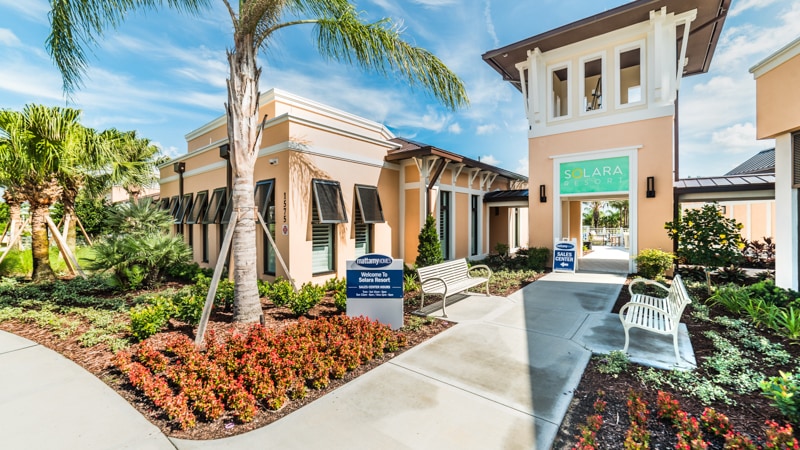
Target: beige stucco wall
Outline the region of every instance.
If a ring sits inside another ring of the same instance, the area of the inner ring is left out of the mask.
[[[800,57],[795,57],[756,78],[756,105],[757,139],[773,138],[782,133],[800,130],[800,89],[796,89],[800,84]]]
[[[637,185],[636,212],[638,219],[638,236],[637,249],[656,248],[671,250],[673,244],[664,231],[663,224],[672,219],[672,187],[673,117],[668,116],[657,118],[534,138],[529,139],[530,182],[531,186],[546,185],[548,203],[530,202],[529,219],[531,228],[530,239],[532,246],[545,246],[552,249],[554,203],[558,187],[553,178],[554,156],[585,154],[585,160],[607,157],[600,153],[586,153],[637,147],[635,177],[631,182]],[[646,180],[647,176],[655,176],[656,198],[646,198]],[[603,199],[603,193],[585,197]],[[566,229],[566,221],[562,221],[562,226]],[[569,200],[578,200],[571,196]]]

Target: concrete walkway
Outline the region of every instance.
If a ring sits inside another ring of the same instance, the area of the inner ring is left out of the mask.
[[[0,423],[10,431],[11,448],[176,448],[180,449],[245,448],[326,449],[518,449],[549,449],[592,352],[603,353],[623,347],[624,337],[618,317],[609,313],[625,279],[624,275],[583,273],[575,274],[550,274],[507,298],[473,295],[448,305],[448,317],[459,324],[299,410],[263,428],[234,437],[213,441],[167,440],[123,400],[88,373],[75,366],[69,370],[76,373],[74,383],[49,381],[51,376],[74,364],[40,347],[27,358],[13,359],[13,353],[25,353],[31,349],[19,343],[8,351],[3,350],[11,335],[0,333]],[[655,366],[675,367],[671,339],[647,333],[631,335],[631,359]],[[694,361],[685,331],[681,337],[683,366],[691,367]],[[36,367],[43,360],[58,360],[58,366],[41,370]],[[57,411],[45,421],[35,418],[50,407]],[[3,431],[0,440],[5,445],[10,433]],[[8,386],[22,386],[20,396]],[[81,388],[77,396],[69,392]]]

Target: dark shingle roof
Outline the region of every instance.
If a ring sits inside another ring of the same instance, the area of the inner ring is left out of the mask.
[[[738,166],[725,174],[726,176],[737,175],[764,174],[774,174],[775,170],[775,148],[761,151]]]

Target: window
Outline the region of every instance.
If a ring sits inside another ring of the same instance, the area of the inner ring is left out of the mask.
[[[800,132],[796,132],[791,135],[792,141],[792,163],[793,167],[792,184],[793,188],[800,188]]]
[[[181,224],[183,223],[188,211],[192,208],[193,196],[190,192],[189,194],[184,194],[181,200],[180,200],[178,208],[174,216],[174,224]]]
[[[270,235],[274,241],[276,231],[275,218],[274,179],[257,182],[255,188],[255,198],[257,210],[263,218]],[[265,233],[264,235],[264,248],[263,257],[264,273],[272,275],[276,274],[276,254]]]
[[[450,236],[451,222],[450,199],[450,192],[444,191],[440,191],[439,200],[440,207],[439,214],[439,234],[442,253],[444,260],[450,260]]]
[[[203,224],[219,223],[221,215],[225,208],[226,204],[226,187],[222,187],[214,190],[210,200],[208,203],[208,207],[204,214]]]
[[[372,252],[372,224],[357,223],[355,226],[355,257],[357,258]]]
[[[209,262],[209,251],[208,253],[209,245],[209,240],[208,242],[209,234],[209,225],[203,222],[202,227],[202,249],[201,254],[202,262],[207,263]]]
[[[315,213],[312,220],[316,221],[316,223],[342,223],[347,222],[347,218],[345,210],[344,203],[339,182],[327,180],[312,179],[313,203]]]
[[[514,233],[513,248],[520,248],[520,209],[515,207],[513,211],[514,215]]]
[[[548,81],[550,93],[550,118],[565,118],[570,116],[570,108],[571,88],[569,80],[570,74],[570,63],[553,67],[549,69],[549,76]]]
[[[193,204],[186,220],[186,224],[194,224],[201,223],[202,216],[207,208],[208,204],[208,191],[202,191],[197,193],[195,200]]]
[[[168,198],[162,198],[160,201],[158,206],[160,210],[169,210],[170,208],[170,199]]]
[[[617,48],[616,53],[617,57],[616,61],[617,71],[617,85],[616,98],[618,106],[622,106],[640,104],[644,102],[644,79],[642,42],[639,42],[632,46]]]
[[[580,66],[580,77],[581,81],[580,85],[581,113],[604,110],[603,96],[605,78],[604,73],[605,68],[603,55],[595,55],[582,58]]]
[[[225,225],[230,223],[233,208],[232,193],[227,196],[226,205],[220,221],[220,225],[221,224]]]
[[[334,259],[333,236],[334,224],[312,224],[312,274],[318,274],[330,272],[334,271]]]
[[[480,197],[477,195],[471,195],[471,228],[470,255],[475,257],[479,252],[479,207],[480,203],[479,201]]]

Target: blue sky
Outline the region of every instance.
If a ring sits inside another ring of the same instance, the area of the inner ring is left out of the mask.
[[[325,60],[317,55],[310,26],[286,28],[272,42],[268,53],[260,55],[262,92],[276,87],[385,124],[395,135],[410,138],[527,175],[527,129],[521,95],[480,59],[482,53],[626,3],[621,0],[359,0],[356,5],[371,18],[390,17],[400,23],[406,40],[431,50],[465,81],[472,107],[456,112],[447,111],[423,91],[409,89],[405,83]],[[225,51],[231,42],[230,20],[220,1],[201,19],[167,11],[133,14],[118,30],[109,30],[96,48],[90,50],[90,67],[83,86],[68,102],[62,94],[61,78],[46,51],[49,3],[45,0],[0,0],[0,108],[20,109],[27,103],[69,106],[83,110],[83,124],[99,129],[135,130],[160,145],[166,155],[176,156],[186,151],[184,135],[221,115],[226,97],[225,82],[228,72]],[[781,0],[734,0],[709,73],[684,79],[681,88],[681,177],[721,175],[763,148],[771,148],[773,142],[755,140],[755,82],[747,69],[797,37],[796,24],[800,22],[800,2]]]

